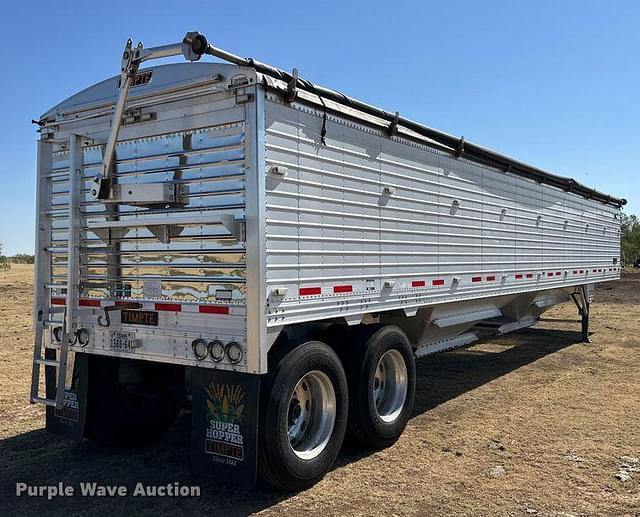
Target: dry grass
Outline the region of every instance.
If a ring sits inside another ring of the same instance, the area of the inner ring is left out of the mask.
[[[623,456],[640,456],[640,274],[628,273],[622,281],[600,287],[592,313],[593,345],[580,344],[579,324],[545,321],[531,329],[485,344],[420,360],[416,412],[401,440],[392,448],[374,453],[346,445],[336,468],[316,487],[296,495],[274,493],[259,488],[249,492],[191,476],[188,465],[189,418],[184,416],[159,444],[135,451],[111,450],[89,442],[76,444],[46,434],[43,430],[43,410],[27,403],[32,348],[31,313],[31,266],[15,265],[10,272],[0,273],[0,353],[2,389],[0,393],[0,473],[2,490],[9,492],[0,499],[0,514],[20,513],[129,514],[245,514],[251,512],[324,515],[387,514],[544,515],[640,515],[640,473],[625,483],[614,478]],[[92,480],[134,486],[137,481],[155,484],[177,482],[202,485],[202,496],[195,499],[110,498],[106,499],[17,499],[13,494],[16,480],[48,485],[61,480],[71,484]],[[575,308],[569,304],[553,309],[546,317],[557,319],[575,318]],[[497,466],[504,467],[503,476],[489,473]]]

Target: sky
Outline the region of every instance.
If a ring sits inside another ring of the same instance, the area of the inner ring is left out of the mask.
[[[554,173],[575,178],[581,182],[629,201],[625,212],[640,214],[640,140],[640,1],[629,0],[393,1],[249,2],[203,2],[153,1],[57,2],[33,0],[4,2],[0,25],[2,76],[0,83],[0,239],[6,255],[34,252],[36,132],[31,120],[74,93],[119,72],[121,51],[128,36],[149,46],[178,42],[188,30],[200,30],[215,46],[286,69],[298,68],[302,77],[415,120],[488,147]]]

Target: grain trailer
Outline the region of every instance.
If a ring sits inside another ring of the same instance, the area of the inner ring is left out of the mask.
[[[146,444],[170,427],[181,407],[192,410],[192,461],[194,468],[251,486],[257,477],[284,489],[301,489],[319,480],[334,462],[346,431],[373,449],[389,446],[397,440],[413,410],[415,383],[415,358],[530,326],[551,306],[573,298],[582,317],[584,339],[588,339],[588,316],[595,283],[620,278],[620,209],[624,201],[302,79],[297,75],[219,49],[193,31],[177,44],[150,48],[126,42],[120,74],[81,91],[52,108],[38,120],[37,219],[34,323],[36,334],[31,402],[47,404],[47,429],[58,434],[126,446]],[[188,62],[141,68],[143,61],[182,55]],[[199,62],[203,54],[219,58],[218,62]],[[46,378],[44,394],[39,389],[41,373]]]

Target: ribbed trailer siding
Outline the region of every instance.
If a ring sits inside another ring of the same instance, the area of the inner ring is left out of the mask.
[[[271,326],[338,316],[356,320],[363,314],[484,297],[561,288],[619,278],[619,210],[617,208],[501,171],[454,158],[431,147],[396,137],[332,114],[326,120],[326,145],[321,144],[322,111],[301,103],[286,106],[273,95],[266,104],[266,167],[286,168],[286,175],[268,174],[266,202],[267,214],[267,283],[270,288],[287,288],[285,297],[271,299],[268,314]]]

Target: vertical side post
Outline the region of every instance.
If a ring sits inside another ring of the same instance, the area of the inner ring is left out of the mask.
[[[252,373],[267,373],[267,338],[265,309],[267,294],[265,290],[266,266],[266,248],[264,227],[266,195],[265,148],[265,93],[261,86],[254,85],[255,101],[245,104],[245,122],[247,159],[245,168],[246,186],[246,223],[245,240],[246,244],[247,332],[247,370]]]

